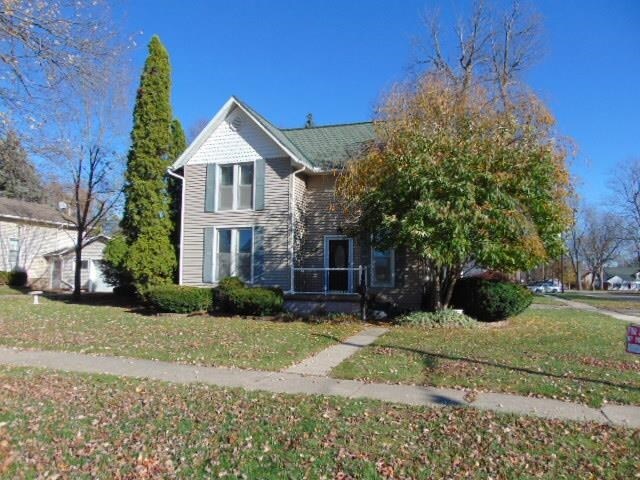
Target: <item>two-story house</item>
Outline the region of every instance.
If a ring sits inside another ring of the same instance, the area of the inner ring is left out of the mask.
[[[282,288],[290,298],[322,298],[354,295],[361,278],[365,274],[370,291],[383,293],[406,308],[416,308],[420,304],[422,282],[417,268],[409,268],[406,252],[399,250],[377,250],[371,246],[369,239],[349,237],[345,218],[335,195],[335,182],[339,171],[359,150],[363,144],[374,139],[374,130],[371,122],[288,129],[278,128],[237,98],[231,97],[170,169],[171,173],[183,179],[179,283],[186,285],[211,285],[228,276],[237,276],[254,285],[275,286]]]

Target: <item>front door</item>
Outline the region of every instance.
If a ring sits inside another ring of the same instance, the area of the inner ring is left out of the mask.
[[[349,269],[351,262],[350,253],[350,242],[348,238],[340,239],[327,239],[327,266],[330,270],[328,271],[328,290],[334,292],[346,292],[350,291],[349,278]],[[331,270],[332,269],[345,269],[343,270]]]

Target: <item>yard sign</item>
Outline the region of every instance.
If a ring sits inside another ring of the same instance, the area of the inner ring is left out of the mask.
[[[627,329],[627,352],[634,354],[640,354],[640,325],[629,325]]]

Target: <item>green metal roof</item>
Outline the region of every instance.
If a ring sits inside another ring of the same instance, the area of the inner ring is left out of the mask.
[[[279,129],[244,102],[234,97],[237,102],[245,109],[274,137],[286,148],[301,160],[312,166],[323,170],[337,168],[343,166],[347,160],[357,154],[363,144],[374,139],[374,131],[372,122],[366,122],[291,129]]]
[[[323,169],[329,169],[342,166],[351,158],[358,153],[364,143],[374,140],[374,131],[372,122],[334,125],[281,130],[287,137],[305,156],[313,166]]]

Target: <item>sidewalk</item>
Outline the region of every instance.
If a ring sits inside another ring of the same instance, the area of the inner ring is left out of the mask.
[[[583,405],[549,399],[540,399],[500,393],[478,393],[473,401],[464,400],[465,391],[453,389],[368,383],[350,380],[340,380],[326,377],[308,376],[297,373],[256,371],[233,368],[201,367],[167,362],[51,351],[23,350],[0,347],[0,364],[15,366],[48,368],[72,372],[103,374],[150,379],[179,383],[200,383],[226,387],[234,387],[278,393],[331,395],[357,399],[373,399],[411,405],[434,407],[445,406],[471,407],[498,412],[565,420],[586,421],[636,428],[640,428],[640,406],[606,406],[601,409],[591,408]]]
[[[372,327],[364,330],[354,336],[348,338],[339,344],[325,349],[313,356],[308,358],[297,364],[284,370],[284,372],[308,375],[326,376],[329,375],[330,371],[359,350],[371,344],[379,337],[388,331],[388,328]]]
[[[598,308],[591,305],[580,302],[575,301],[552,296],[550,297],[561,303],[569,307],[579,310],[603,314],[619,320],[629,322],[636,323],[640,323],[640,317],[624,314],[617,312],[609,310]]]

